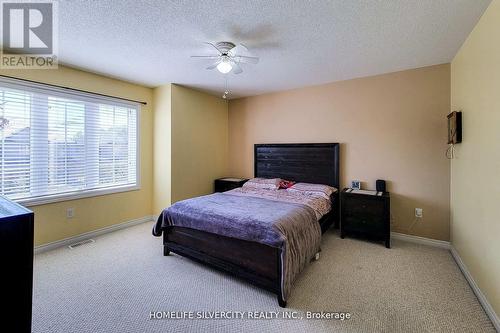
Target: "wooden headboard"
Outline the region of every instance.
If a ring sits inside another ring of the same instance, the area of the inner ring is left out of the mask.
[[[281,178],[298,182],[316,183],[329,185],[340,189],[339,150],[339,143],[317,143],[305,144],[254,144],[254,173],[255,177],[275,178]]]

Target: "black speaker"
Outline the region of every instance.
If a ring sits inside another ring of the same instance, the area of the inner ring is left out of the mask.
[[[384,180],[376,180],[376,190],[382,192],[386,192],[386,181]]]

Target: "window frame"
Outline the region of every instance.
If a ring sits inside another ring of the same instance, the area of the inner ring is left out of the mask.
[[[136,191],[141,189],[141,135],[140,131],[141,117],[141,107],[140,103],[125,101],[119,98],[109,97],[98,94],[94,94],[86,92],[82,92],[46,85],[42,83],[37,83],[14,78],[0,77],[0,86],[7,87],[12,89],[64,98],[72,98],[82,102],[111,104],[114,106],[119,106],[129,108],[134,108],[136,111],[136,154],[135,169],[136,179],[135,184],[117,185],[91,189],[78,190],[18,199],[11,200],[28,207],[53,203],[74,200],[99,196],[132,191]]]

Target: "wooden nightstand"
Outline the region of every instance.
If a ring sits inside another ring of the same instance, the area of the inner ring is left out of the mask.
[[[348,235],[360,235],[372,239],[385,241],[385,246],[390,249],[390,196],[388,192],[378,192],[378,195],[365,194],[350,192],[351,189],[344,189],[341,193],[341,239]]]
[[[231,190],[242,186],[249,179],[235,178],[223,178],[219,179],[215,179],[214,186],[215,192],[223,192]]]

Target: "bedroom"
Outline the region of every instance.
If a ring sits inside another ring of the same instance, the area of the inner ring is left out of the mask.
[[[294,1],[292,7],[272,2],[44,1],[52,7],[32,7],[33,23],[24,1],[1,3],[4,15],[0,82],[2,114],[0,118],[2,195],[34,212],[23,222],[3,217],[2,258],[10,279],[4,286],[10,310],[3,315],[24,331],[45,332],[283,331],[394,332],[490,332],[499,331],[500,285],[498,203],[498,137],[500,70],[499,61],[500,1]],[[462,139],[449,146],[448,114],[461,110]],[[343,190],[360,184],[361,190],[377,190],[377,180],[385,180],[378,192],[352,193]],[[13,31],[24,24],[22,10],[29,19],[28,29],[16,35]],[[2,216],[20,208],[2,203]],[[51,21],[52,30],[36,29]],[[19,45],[35,43],[34,51]],[[363,228],[358,234],[348,227]],[[188,228],[197,223],[205,229]],[[50,52],[39,51],[49,45]]]

